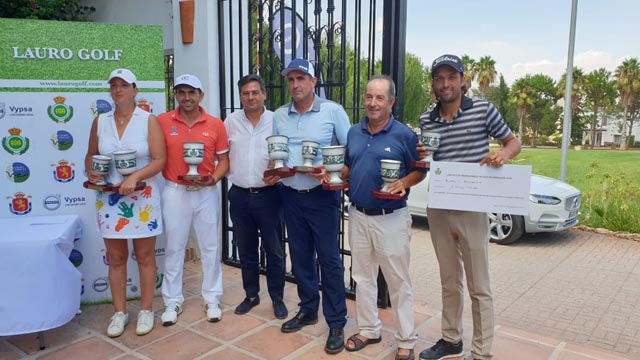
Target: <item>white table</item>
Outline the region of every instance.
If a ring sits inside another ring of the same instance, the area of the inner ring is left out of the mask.
[[[68,259],[74,244],[74,240],[82,235],[82,224],[78,215],[63,215],[59,216],[48,216],[0,219],[0,336],[40,332],[64,325],[72,319],[79,309],[81,292],[81,274]]]

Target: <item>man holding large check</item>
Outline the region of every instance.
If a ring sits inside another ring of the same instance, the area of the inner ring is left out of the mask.
[[[463,288],[463,264],[472,303],[473,331],[471,354],[474,359],[491,359],[494,328],[493,304],[490,287],[488,264],[489,223],[486,212],[437,208],[430,206],[427,210],[432,241],[439,264],[442,290],[442,338],[432,347],[421,352],[420,359],[437,360],[463,355],[462,334]],[[521,151],[520,143],[514,136],[493,104],[481,99],[465,97],[463,62],[456,55],[442,55],[432,63],[432,87],[438,99],[437,105],[420,117],[422,131],[439,132],[439,147],[431,155],[436,163],[431,165],[432,179],[438,170],[434,167],[439,161],[448,162],[473,163],[499,168]],[[445,193],[460,194],[479,184],[481,174],[463,179],[457,175],[454,167],[449,185],[442,185]],[[489,151],[489,136],[499,140],[503,146],[500,150]],[[422,158],[430,155],[425,151],[421,151]],[[452,189],[445,186],[459,186],[461,189]]]

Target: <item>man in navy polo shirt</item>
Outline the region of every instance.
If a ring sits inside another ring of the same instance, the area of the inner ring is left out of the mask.
[[[344,328],[347,313],[345,300],[344,269],[340,255],[338,239],[340,197],[338,191],[324,191],[321,186],[321,181],[328,175],[322,166],[322,160],[319,155],[312,163],[321,171],[317,173],[296,174],[292,177],[282,179],[282,195],[293,273],[297,281],[300,310],[296,316],[283,324],[281,330],[286,333],[300,330],[303,326],[317,323],[320,297],[318,275],[316,269],[316,256],[321,269],[323,313],[330,330],[324,350],[328,353],[339,353],[344,347]],[[291,167],[303,165],[302,142],[308,140],[318,142],[321,147],[346,144],[347,133],[350,125],[347,114],[339,104],[316,96],[313,91],[317,81],[312,63],[304,59],[293,59],[281,73],[287,81],[292,101],[274,112],[274,134],[288,136],[289,155],[286,166]]]
[[[411,162],[419,157],[415,147],[419,140],[417,134],[394,118],[391,111],[395,101],[395,84],[389,76],[375,76],[368,82],[364,99],[366,117],[358,124],[351,127],[348,134],[348,144],[344,167],[340,177],[349,179],[351,204],[349,208],[349,238],[352,255],[352,276],[356,284],[356,316],[359,332],[348,339],[346,345],[347,351],[357,351],[370,344],[381,342],[382,324],[378,317],[377,304],[377,274],[380,266],[388,285],[392,307],[398,328],[395,335],[399,347],[395,359],[414,359],[414,346],[417,339],[414,327],[413,293],[409,273],[410,254],[411,220],[406,201],[410,187],[424,180],[426,170],[411,168]],[[402,199],[395,200],[377,199],[372,196],[372,191],[380,189],[383,183],[380,173],[382,159],[401,161],[400,178],[388,186],[389,193],[402,195]]]

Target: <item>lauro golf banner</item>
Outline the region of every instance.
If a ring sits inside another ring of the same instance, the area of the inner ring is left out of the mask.
[[[86,178],[84,164],[91,124],[96,115],[112,110],[113,104],[106,79],[115,68],[128,68],[137,75],[139,92],[136,98],[138,106],[155,114],[166,111],[162,30],[159,26],[122,25],[9,19],[0,19],[0,168],[4,173],[0,178],[0,199],[4,204],[0,210],[0,218],[78,214],[83,220],[83,236],[76,241],[70,260],[82,274],[82,301],[96,301],[110,298],[109,284],[107,276],[109,260],[106,255],[104,243],[97,230],[95,191],[83,188]],[[132,251],[128,266],[128,296],[139,296],[139,283],[135,255]],[[156,246],[157,264],[162,267],[164,253],[164,237],[159,237]],[[157,277],[157,290],[163,280],[160,268]]]

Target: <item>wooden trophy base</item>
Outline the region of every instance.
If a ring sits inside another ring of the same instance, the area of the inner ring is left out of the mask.
[[[207,175],[179,175],[177,180],[188,181],[206,182],[210,180],[211,176]]]
[[[120,187],[119,185],[115,186],[111,184],[102,185],[98,185],[90,182],[89,181],[85,181],[82,186],[88,189],[100,191],[105,192],[118,192]],[[133,191],[136,191],[143,190],[147,186],[145,182],[137,182],[136,186]]]
[[[294,166],[292,170],[297,173],[314,173],[316,174],[321,173],[322,170],[319,168],[315,168],[311,166]]]
[[[275,169],[271,169],[264,171],[263,176],[266,177],[274,176],[278,176],[281,178],[287,178],[295,175],[296,172],[292,169],[288,167],[282,167]]]
[[[414,168],[425,168],[429,169],[430,167],[430,162],[426,161],[411,161],[411,166]]]
[[[372,195],[374,198],[386,200],[400,200],[404,197],[398,194],[392,194],[387,192],[383,192],[379,190],[372,190]]]
[[[349,185],[347,182],[343,182],[341,183],[323,183],[322,186],[324,190],[328,190],[332,191],[348,189]]]

